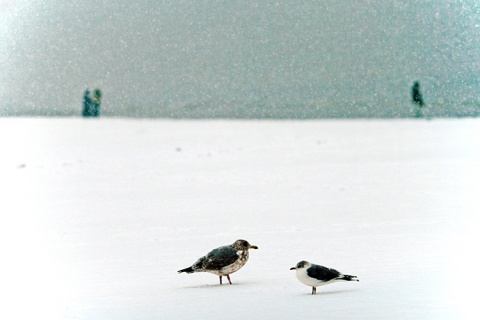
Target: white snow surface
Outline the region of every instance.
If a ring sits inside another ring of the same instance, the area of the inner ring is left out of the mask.
[[[0,123],[1,156],[0,161],[0,217],[2,319],[382,319],[479,319],[477,292],[479,288],[480,123],[478,119],[448,120],[354,120],[288,121],[165,120],[33,118],[1,118]],[[177,274],[177,270],[189,266],[208,251],[242,238],[260,247],[251,251],[247,265],[231,276],[233,285],[219,285],[217,276],[209,274]],[[306,260],[358,276],[360,282],[337,283],[322,287],[312,297],[310,288],[300,283],[289,269],[301,260]]]

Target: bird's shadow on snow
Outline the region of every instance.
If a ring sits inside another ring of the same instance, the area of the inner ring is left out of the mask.
[[[234,283],[230,284],[228,283],[220,285],[219,283],[215,284],[206,284],[189,286],[185,286],[178,288],[181,289],[202,289],[219,288],[230,287],[245,286],[256,285],[259,283],[247,282],[242,282],[240,283]]]
[[[311,294],[311,290],[310,292],[298,294],[297,296],[330,296],[340,294],[351,293],[359,290],[357,289],[347,289],[337,290],[319,291],[317,288],[317,293],[314,295]]]

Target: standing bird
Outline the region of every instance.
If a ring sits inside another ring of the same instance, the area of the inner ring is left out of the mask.
[[[245,265],[249,257],[249,253],[248,249],[258,249],[257,246],[249,244],[249,242],[245,240],[236,240],[233,244],[224,246],[214,249],[204,256],[198,259],[192,266],[178,271],[178,273],[187,272],[185,273],[206,272],[218,275],[220,280],[220,284],[222,284],[222,276],[226,276],[230,284],[232,284],[229,275],[237,271]]]
[[[290,270],[296,270],[296,275],[299,281],[303,283],[308,286],[312,286],[312,295],[316,293],[316,287],[339,281],[359,281],[356,276],[345,275],[334,269],[329,268],[311,263],[306,261],[301,261],[294,267],[290,268]]]

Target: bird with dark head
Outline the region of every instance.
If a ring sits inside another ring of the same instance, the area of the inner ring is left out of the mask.
[[[296,275],[299,281],[308,286],[312,286],[312,295],[316,293],[316,287],[339,281],[359,281],[356,276],[345,275],[334,269],[329,268],[319,265],[313,264],[309,262],[305,261],[299,261],[295,267],[290,268],[290,270],[296,270]]]
[[[230,245],[222,246],[212,250],[204,256],[199,258],[192,266],[178,271],[178,273],[186,272],[184,273],[207,272],[212,273],[219,276],[220,284],[222,284],[222,276],[226,276],[230,284],[232,283],[229,275],[237,271],[245,265],[249,258],[249,249],[258,249],[256,245],[251,245],[248,241],[239,239]]]

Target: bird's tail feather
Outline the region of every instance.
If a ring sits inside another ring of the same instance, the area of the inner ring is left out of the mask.
[[[189,267],[178,271],[178,273],[182,273],[184,272],[189,273],[193,273],[196,271],[191,267]]]
[[[357,277],[356,276],[348,275],[341,275],[343,276],[339,277],[339,279],[347,281],[359,281]]]

